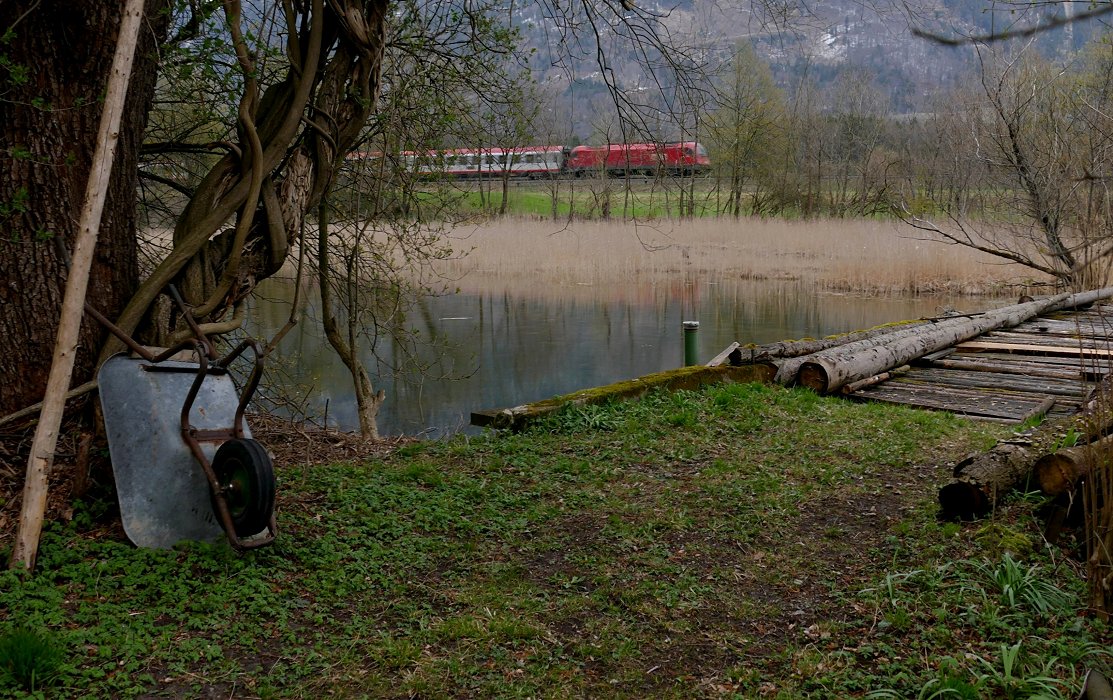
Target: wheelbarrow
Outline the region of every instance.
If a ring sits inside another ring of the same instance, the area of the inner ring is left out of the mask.
[[[107,359],[98,372],[99,394],[125,534],[137,547],[168,548],[183,540],[215,541],[223,534],[235,549],[243,551],[272,543],[278,533],[274,515],[275,480],[272,462],[265,448],[253,438],[243,415],[258,385],[264,359],[255,341],[247,338],[222,357],[188,313],[175,287],[169,291],[195,336],[157,354],[141,345],[86,303],[86,310],[132,350],[132,355],[119,354]],[[243,391],[238,397],[228,366],[250,348],[254,364]]]

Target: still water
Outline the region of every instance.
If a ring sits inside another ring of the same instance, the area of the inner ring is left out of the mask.
[[[381,338],[374,353],[365,347],[364,360],[374,382],[388,397],[379,415],[379,431],[386,436],[403,434],[438,437],[471,430],[468,419],[472,410],[507,407],[680,366],[683,362],[682,321],[699,321],[699,360],[706,361],[735,340],[745,344],[828,335],[906,319],[939,315],[945,305],[969,312],[1010,303],[1006,300],[930,297],[863,297],[818,293],[808,283],[775,281],[708,282],[690,279],[659,283],[549,289],[541,293],[515,293],[495,286],[485,291],[429,298],[408,314],[407,327],[429,342],[414,358],[427,369],[395,371],[407,356],[402,346]],[[301,387],[304,405],[317,419],[342,430],[358,429],[350,377],[325,340],[313,308],[282,342],[271,362],[284,385]],[[271,279],[255,312],[254,336],[269,339],[288,319],[292,282]]]

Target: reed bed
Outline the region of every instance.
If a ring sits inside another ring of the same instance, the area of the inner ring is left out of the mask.
[[[1038,282],[1030,270],[975,251],[914,237],[915,232],[897,222],[854,220],[789,221],[752,219],[642,223],[576,221],[565,224],[531,220],[503,220],[455,230],[451,240],[458,255],[438,267],[462,289],[488,289],[493,280],[512,288],[590,286],[665,280],[695,276],[713,281],[742,280],[797,280],[820,291],[875,295],[966,295],[1011,294]]]

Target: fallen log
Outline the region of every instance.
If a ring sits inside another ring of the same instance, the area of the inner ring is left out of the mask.
[[[1095,465],[1108,464],[1113,455],[1113,436],[1108,436],[1092,443],[1063,449],[1040,457],[1033,468],[1034,475],[1042,493],[1049,496],[1057,496],[1074,491],[1080,483],[1091,471]]]
[[[790,385],[794,383],[801,366],[815,353],[864,341],[875,341],[890,334],[937,323],[939,319],[909,321],[905,323],[885,325],[863,331],[857,331],[820,340],[787,341],[756,347],[761,352],[752,356],[778,360],[778,372],[773,381],[783,385]],[[746,352],[743,346],[739,351]]]
[[[878,337],[899,330],[931,324],[933,320],[922,319],[886,324],[868,329],[830,336],[820,339],[789,340],[759,345],[748,344],[740,347],[743,363],[758,363],[804,356],[852,342]]]
[[[969,456],[955,465],[953,475],[956,480],[940,488],[938,499],[944,515],[969,519],[983,515],[991,510],[1002,496],[1013,489],[1029,475],[1034,459],[1030,443],[1023,441],[1001,442],[987,452]]]
[[[1000,442],[988,451],[970,456],[956,464],[953,471],[954,481],[943,486],[937,494],[944,515],[969,519],[986,514],[993,508],[1001,497],[1032,477],[1035,463],[1046,455],[1062,452],[1061,448],[1067,436],[1105,435],[1113,426],[1113,377],[1107,376],[1097,385],[1080,413],[1061,420],[1045,422],[1021,434]]]
[[[1084,305],[1113,296],[1113,287],[1076,294],[1064,294],[992,310],[975,317],[957,317],[929,325],[897,330],[876,338],[865,339],[815,353],[804,358],[795,377],[796,382],[822,394],[838,391],[845,384],[879,374],[928,354],[971,339],[983,333],[1002,327],[1014,326],[1041,314]],[[778,378],[783,383],[791,383],[793,377],[779,371]]]

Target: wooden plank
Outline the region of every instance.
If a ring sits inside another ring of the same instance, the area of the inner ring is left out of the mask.
[[[1014,342],[1044,346],[1056,347],[1060,346],[1065,347],[1106,348],[1113,346],[1113,340],[1105,337],[1098,338],[1086,337],[1082,338],[1061,336],[1050,336],[1026,333],[1016,333],[1009,331],[996,331],[979,336],[979,340],[998,342]]]
[[[923,365],[927,367],[954,370],[982,372],[993,374],[1015,374],[1035,377],[1079,381],[1085,380],[1093,376],[1093,373],[1088,373],[1075,368],[1052,368],[1037,366],[1033,363],[993,361],[983,361],[971,359],[942,359]]]
[[[961,343],[955,346],[960,350],[989,350],[1019,353],[1070,355],[1088,358],[1113,358],[1113,348],[1085,348],[1064,346],[1042,345],[1030,343],[1017,343],[999,342],[987,340],[974,340]]]
[[[1039,402],[1045,397],[1041,395],[1035,395],[1029,392],[1015,391],[1006,389],[969,386],[965,387],[955,386],[938,387],[937,391],[941,394],[950,394],[963,399],[972,399],[1005,402],[1019,400],[1026,403]],[[1056,397],[1061,399],[1061,403],[1065,405],[1079,405],[1082,400],[1069,397]],[[906,376],[889,382],[882,386],[889,386],[914,382]],[[932,386],[922,382],[916,382],[917,386],[923,388]]]
[[[1037,404],[1045,397],[1037,397],[1030,394],[979,387],[944,386],[918,381],[905,377],[877,385],[880,388],[927,396],[935,396],[940,399],[951,398],[959,403],[978,402],[1005,405],[1020,403],[1026,404]],[[1063,400],[1069,402],[1069,397]]]
[[[1060,320],[1037,318],[1018,325],[1011,330],[1015,332],[1038,334],[1048,336],[1058,336],[1063,335],[1073,337],[1081,335],[1085,337],[1107,337],[1113,334],[1113,327],[1108,323],[1084,319]]]
[[[1008,362],[1036,367],[1053,368],[1067,368],[1092,370],[1094,365],[1089,362],[1081,362],[1077,356],[1072,357],[1049,355],[1028,355],[1008,353],[998,353],[986,351],[972,351],[964,352],[960,351],[951,357],[955,359],[965,359],[981,361]],[[1113,364],[1104,364],[1097,362],[1098,366],[1104,366],[1107,372]]]
[[[722,351],[708,362],[706,366],[713,367],[718,366],[726,362],[732,352],[733,352],[740,346],[739,342],[735,341],[729,345]]]
[[[1084,397],[1093,385],[1079,380],[1065,380],[1041,378],[1033,378],[1021,375],[1005,374],[990,374],[973,371],[923,368],[910,371],[906,377],[909,380],[948,386],[1014,391],[1038,396],[1042,399],[1047,396]]]
[[[1039,402],[1021,402],[987,401],[948,395],[941,395],[931,392],[915,392],[897,388],[890,382],[853,394],[852,397],[887,403],[908,405],[920,408],[948,411],[960,415],[1000,418],[1020,423],[1022,416],[1039,406]]]
[[[996,413],[1000,407],[1016,407],[1021,413],[1040,404],[1047,397],[1039,394],[973,387],[941,386],[916,381],[906,376],[865,389],[860,393],[868,396],[880,392],[898,392],[908,397],[908,404],[929,397],[936,405],[948,402],[971,412],[979,406],[991,406]],[[1082,401],[1080,397],[1057,397],[1056,409],[1061,407],[1069,411],[1078,407]],[[1018,407],[1027,407],[1022,410]]]

